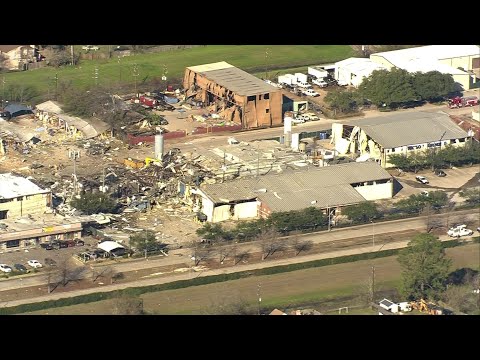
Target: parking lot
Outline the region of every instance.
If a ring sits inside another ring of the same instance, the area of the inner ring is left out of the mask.
[[[472,182],[471,180],[475,178],[479,179],[479,170],[478,166],[474,166],[470,167],[466,166],[461,168],[443,169],[447,175],[444,177],[438,177],[430,170],[422,170],[417,173],[409,172],[404,172],[400,177],[395,171],[393,174],[403,187],[398,194],[395,195],[395,198],[402,198],[407,197],[413,194],[418,194],[425,190],[430,191],[440,190],[445,190],[448,192],[456,192],[468,183],[472,186],[480,186],[480,182]],[[423,184],[414,179],[418,174],[427,178],[430,184]]]
[[[76,253],[78,253],[96,248],[96,241],[92,239],[84,238],[85,242],[85,246],[80,246],[48,250],[39,247],[37,248],[25,250],[14,250],[11,252],[5,252],[0,255],[0,263],[5,264],[13,268],[13,265],[18,263],[24,265],[27,269],[31,270],[32,268],[26,264],[28,260],[38,260],[45,268],[45,259],[48,258],[52,259],[56,262],[69,258]],[[1,276],[4,273],[0,273]]]

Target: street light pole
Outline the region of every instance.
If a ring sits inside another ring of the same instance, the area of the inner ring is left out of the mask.
[[[258,284],[257,287],[257,291],[258,305],[257,314],[260,315],[261,301],[261,284]]]

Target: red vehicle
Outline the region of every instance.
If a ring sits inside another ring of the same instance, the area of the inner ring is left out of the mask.
[[[476,96],[460,97],[458,96],[448,100],[448,107],[451,108],[457,108],[469,106],[473,106],[478,105],[478,99]]]
[[[140,103],[152,108],[158,105],[158,104],[157,100],[146,96],[140,96],[139,99]]]

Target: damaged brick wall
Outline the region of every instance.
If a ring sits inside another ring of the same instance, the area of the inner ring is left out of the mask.
[[[227,119],[242,124],[243,128],[249,128],[279,126],[283,123],[282,114],[282,106],[283,98],[280,91],[275,91],[268,93],[248,96],[239,95],[220,85],[204,76],[193,71],[187,68],[184,75],[183,85],[186,90],[186,97],[194,95],[196,99],[210,105],[208,101],[209,93],[214,95],[219,98],[217,102],[218,111],[223,112]]]

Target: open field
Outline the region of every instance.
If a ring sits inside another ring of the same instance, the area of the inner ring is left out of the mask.
[[[270,72],[276,69],[289,68],[337,61],[352,56],[354,50],[348,45],[299,45],[295,46],[279,45],[207,45],[209,46],[180,50],[174,50],[165,52],[138,54],[126,57],[97,60],[82,60],[78,66],[67,66],[56,69],[50,67],[21,72],[5,74],[6,86],[13,85],[36,88],[39,93],[48,93],[53,94],[55,89],[55,75],[58,74],[58,82],[72,83],[77,86],[83,86],[94,85],[95,81],[93,77],[95,69],[98,65],[98,85],[111,86],[122,84],[132,84],[136,81],[133,75],[133,65],[138,64],[138,75],[137,80],[139,85],[155,78],[161,78],[166,65],[168,81],[182,79],[185,67],[189,66],[221,61],[226,61],[246,71],[257,72],[264,70],[267,65]],[[267,47],[269,49],[267,60],[265,55]]]
[[[142,295],[144,302],[144,308],[148,313],[157,314],[201,314],[214,313],[221,305],[230,303],[239,299],[253,305],[257,304],[257,292],[260,284],[260,292],[262,299],[262,307],[269,309],[276,307],[285,308],[304,305],[313,306],[321,312],[344,306],[352,306],[358,304],[358,298],[364,294],[371,275],[372,260],[365,260],[352,263],[335,265],[265,276],[253,277],[226,282],[146,294]],[[374,260],[376,275],[376,288],[379,295],[385,292],[394,293],[393,289],[400,284],[400,267],[395,257],[387,257]],[[479,244],[470,244],[463,246],[446,249],[448,256],[453,259],[452,270],[464,267],[479,268],[480,248]],[[107,300],[94,303],[37,311],[29,314],[111,314],[112,300]]]

